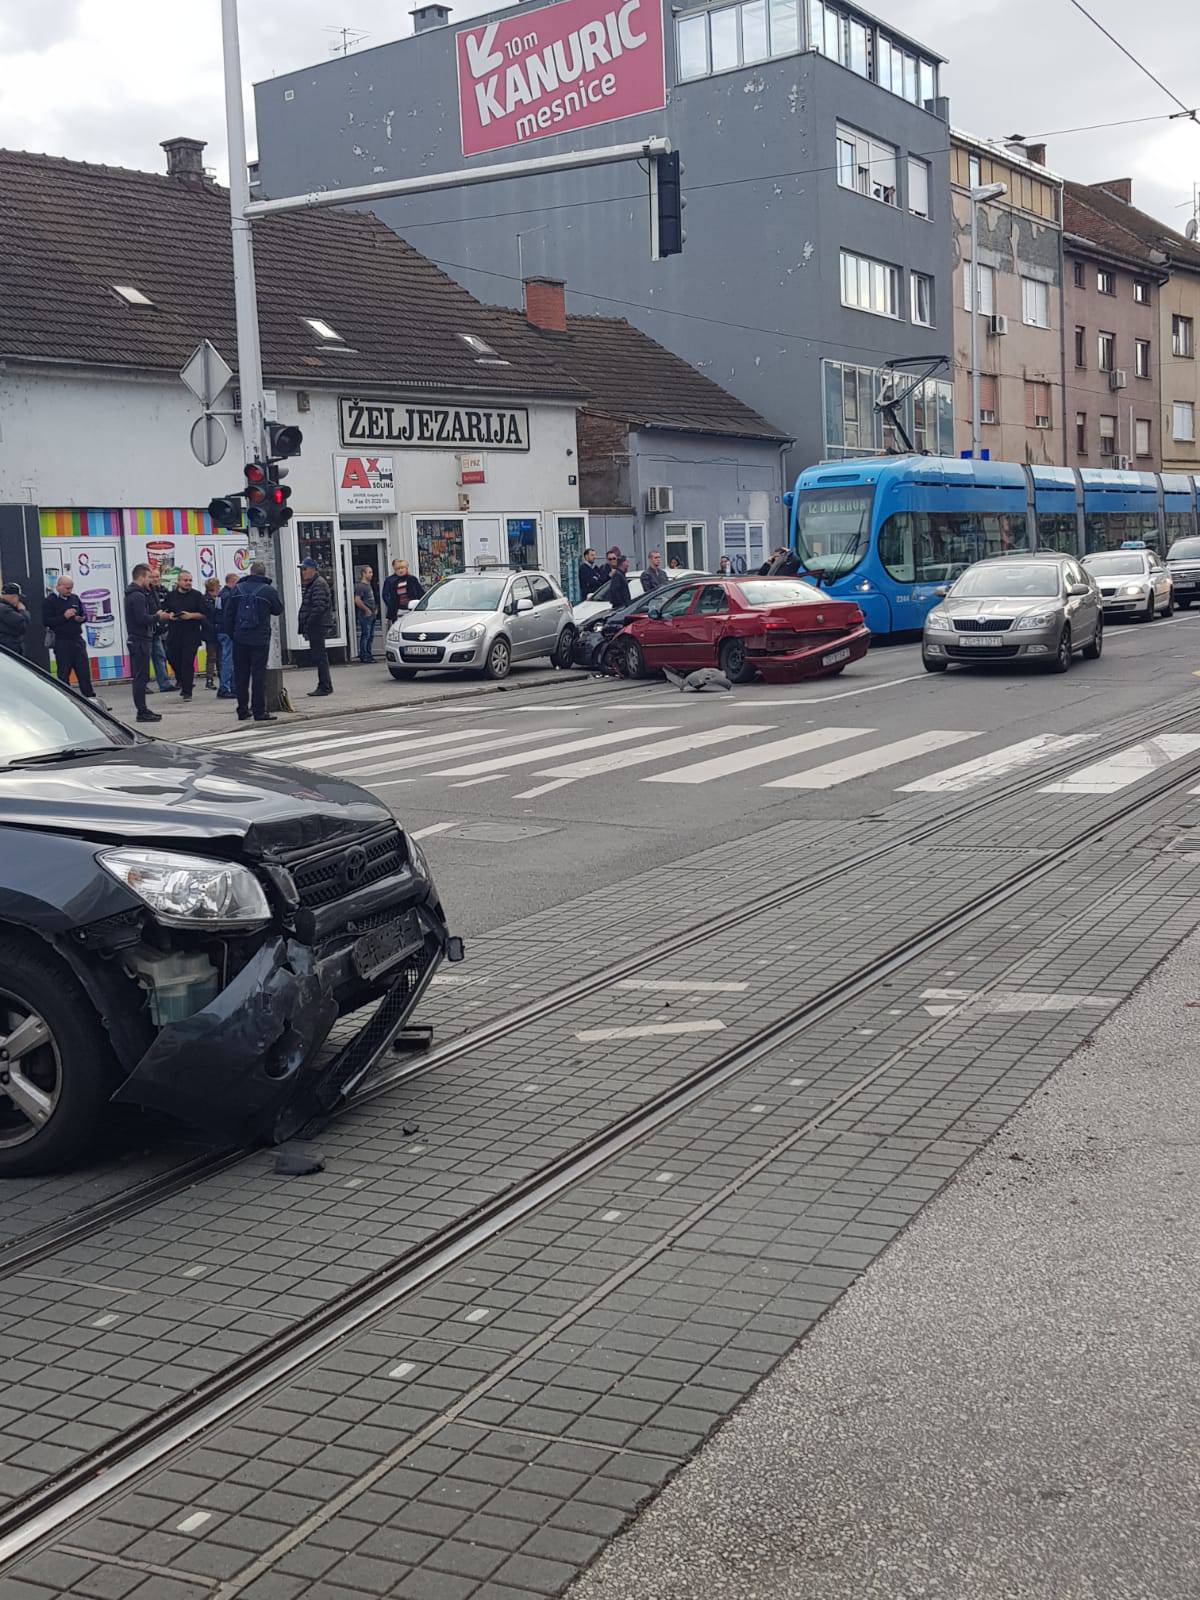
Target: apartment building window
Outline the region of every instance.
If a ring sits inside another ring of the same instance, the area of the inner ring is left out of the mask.
[[[1140,457],[1145,457],[1151,454],[1150,430],[1151,426],[1149,419],[1137,418],[1135,422],[1135,454]]]
[[[898,203],[896,147],[881,142],[847,127],[837,125],[837,172],[839,185],[892,206]]]
[[[978,155],[971,154],[968,158],[968,185],[973,188],[981,186],[981,161]]]
[[[680,18],[676,25],[676,62],[679,81],[685,82],[778,56],[797,52],[800,42],[798,0],[746,0],[745,4],[721,7],[710,11]]]
[[[1177,441],[1195,441],[1195,407],[1193,402],[1174,402],[1172,409],[1172,438]]]
[[[1108,458],[1116,454],[1116,415],[1103,415],[1099,416],[1099,453],[1102,458]]]
[[[980,373],[980,420],[982,424],[989,425],[998,423],[998,388],[996,375]]]
[[[1021,280],[1022,296],[1022,320],[1027,325],[1042,328],[1049,328],[1049,290],[1047,284],[1039,280],[1023,276]]]
[[[1074,330],[1074,363],[1077,369],[1086,369],[1086,328],[1077,325]]]
[[[937,96],[936,63],[918,55],[879,29],[874,30],[858,19],[821,0],[809,0],[809,46],[864,78],[873,78],[881,87],[920,106]],[[772,54],[783,53],[776,47],[774,29],[772,35]]]
[[[1150,304],[1150,283],[1145,280],[1135,280],[1133,286],[1133,297],[1135,302],[1141,304]]]
[[[910,157],[907,163],[908,185],[907,199],[909,212],[924,219],[930,218],[930,199],[929,164],[921,159]]]
[[[1074,286],[1081,288],[1085,286],[1085,263],[1079,259],[1073,259],[1072,265]]]
[[[1087,455],[1087,412],[1075,412],[1075,444],[1076,452],[1081,455]]]
[[[1025,416],[1026,428],[1049,429],[1052,424],[1050,383],[1042,381],[1025,381]]]
[[[1193,358],[1194,354],[1193,318],[1176,314],[1172,318],[1172,352],[1175,357]]]
[[[843,250],[841,256],[842,303],[847,306],[896,319],[900,319],[900,272],[896,267]]]
[[[1137,339],[1134,344],[1135,358],[1135,375],[1140,378],[1149,378],[1151,363],[1151,344],[1149,340]]]
[[[1109,332],[1100,332],[1098,336],[1098,369],[1102,372],[1111,372],[1115,365],[1115,335]]]
[[[1116,274],[1109,269],[1097,268],[1097,292],[1115,297],[1116,291]]]
[[[914,271],[910,274],[911,320],[913,324],[928,327],[934,326],[934,280],[932,276]]]
[[[978,310],[981,315],[993,315],[995,308],[995,275],[992,268],[981,263],[978,269]],[[963,265],[964,296],[963,301],[965,311],[971,311],[971,302],[972,264],[968,259]]]

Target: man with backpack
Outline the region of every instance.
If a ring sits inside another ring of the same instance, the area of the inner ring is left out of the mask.
[[[248,574],[239,581],[222,609],[233,643],[234,678],[238,720],[247,720],[252,714],[255,721],[268,722],[278,720],[266,711],[265,678],[271,640],[271,619],[282,614],[282,600],[267,576],[264,562],[253,562]]]

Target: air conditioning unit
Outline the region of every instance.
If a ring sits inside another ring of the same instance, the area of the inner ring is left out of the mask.
[[[1109,372],[1109,379],[1110,389],[1115,391],[1125,389],[1128,382],[1128,375],[1126,369],[1115,369]]]
[[[997,415],[995,411],[990,409],[981,409],[980,416],[981,423],[986,424],[995,424],[997,420]]]
[[[1008,317],[1004,314],[995,314],[988,317],[987,326],[987,332],[989,336],[1002,336],[1008,333]]]
[[[646,510],[650,514],[670,513],[673,509],[673,489],[668,486],[649,486],[646,491]]]
[[[1115,458],[1115,465],[1118,470],[1129,470],[1133,464],[1130,456],[1126,455],[1117,455]]]

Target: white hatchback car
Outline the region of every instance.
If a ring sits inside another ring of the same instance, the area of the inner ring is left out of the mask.
[[[609,596],[611,580],[607,580],[587,600],[576,603],[573,609],[576,628],[580,629],[613,609]],[[663,568],[667,581],[672,584],[684,579],[704,577],[710,575],[697,569]],[[631,600],[638,600],[644,592],[640,576],[630,572],[627,576]]]

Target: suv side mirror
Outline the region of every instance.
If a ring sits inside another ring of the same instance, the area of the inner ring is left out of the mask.
[[[529,612],[535,608],[532,599],[526,598],[518,598],[515,603],[515,613],[518,614]]]
[[[1068,597],[1082,597],[1088,595],[1091,591],[1091,586],[1085,583],[1076,582],[1069,585],[1067,589],[1067,593]]]

